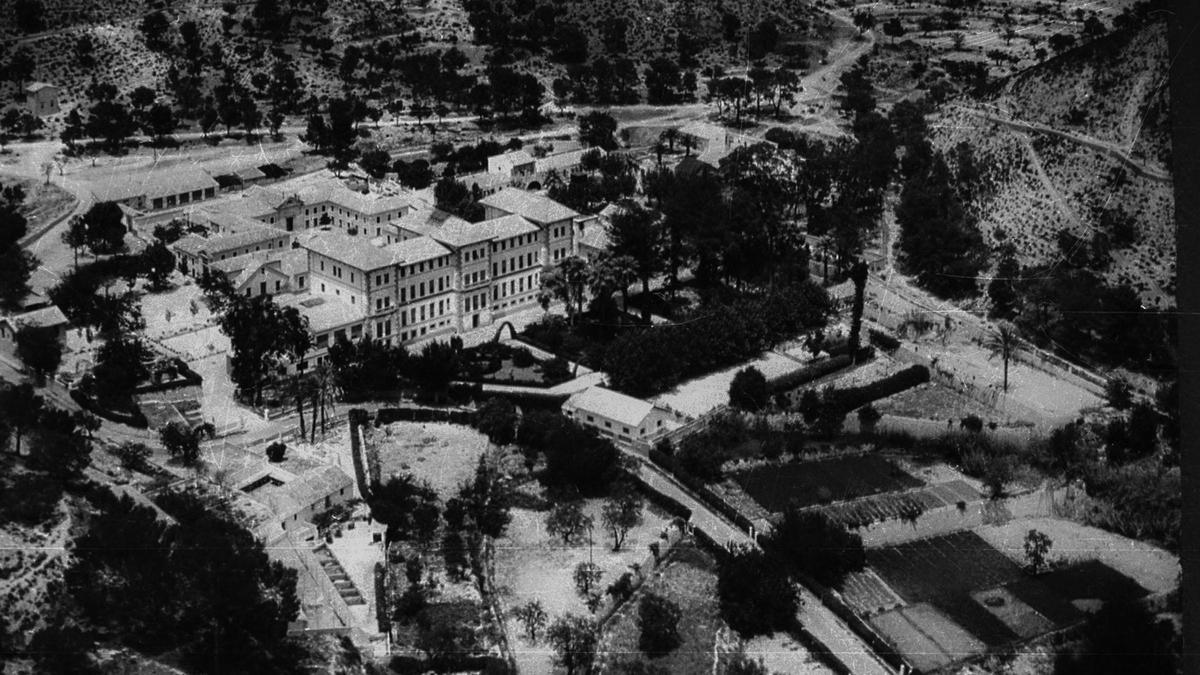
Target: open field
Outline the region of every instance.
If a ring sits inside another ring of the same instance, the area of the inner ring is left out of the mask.
[[[485,436],[467,426],[445,423],[396,422],[380,428],[373,433],[373,442],[376,446],[381,466],[382,480],[406,472],[419,479],[428,481],[442,499],[453,496],[461,483],[472,478],[479,458],[487,451],[489,443]]]
[[[883,458],[872,454],[832,459],[771,465],[733,474],[732,479],[756,501],[769,511],[782,512],[790,503],[802,507],[832,501],[851,499],[868,495],[917,487],[924,484]]]
[[[607,624],[603,633],[601,650],[607,663],[616,663],[640,657],[672,673],[698,673],[712,670],[717,633],[726,627],[720,617],[716,594],[717,566],[713,558],[693,544],[684,541],[679,544],[670,563],[658,570],[655,575]],[[682,614],[679,625],[680,645],[670,653],[657,658],[649,658],[639,652],[638,600],[646,593],[654,593],[678,605]]]
[[[496,541],[495,582],[501,593],[503,606],[507,612],[533,599],[541,602],[551,621],[565,613],[586,616],[588,611],[583,599],[576,593],[572,577],[575,566],[591,558],[602,571],[600,588],[605,589],[635,564],[640,564],[649,556],[648,544],[659,540],[659,536],[672,517],[649,503],[643,510],[643,523],[630,531],[621,550],[613,553],[610,538],[599,526],[602,499],[585,500],[585,511],[597,523],[593,546],[584,543],[564,546],[559,539],[550,537],[544,528],[545,512],[515,508],[505,536]],[[505,617],[520,673],[550,673],[551,652],[546,642],[530,643],[521,633],[519,624],[510,614]]]

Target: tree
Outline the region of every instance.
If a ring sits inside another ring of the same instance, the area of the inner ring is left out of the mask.
[[[163,51],[171,44],[168,35],[170,23],[166,16],[160,11],[155,11],[145,15],[139,25],[147,46],[152,51]]]
[[[737,372],[730,383],[729,394],[730,405],[738,409],[753,412],[763,409],[769,403],[769,388],[765,376],[755,367],[751,366]]]
[[[629,530],[641,523],[643,519],[642,512],[643,500],[640,494],[628,483],[622,482],[616,484],[613,488],[612,493],[605,501],[602,508],[601,517],[602,524],[613,535],[613,552],[619,551]]]
[[[41,32],[45,28],[44,17],[45,8],[41,0],[14,0],[13,9],[17,26],[23,34]]]
[[[146,114],[146,118],[143,130],[156,141],[160,143],[174,131],[178,124],[174,111],[169,105],[159,103],[153,105]]]
[[[176,421],[168,424],[160,430],[160,439],[164,446],[173,457],[178,457],[184,464],[189,465],[195,464],[199,460],[200,452],[200,428],[193,429],[185,423]]]
[[[269,461],[275,463],[282,462],[285,457],[287,448],[286,444],[278,441],[270,444],[266,449],[266,454]]]
[[[1020,337],[1015,325],[1002,320],[988,336],[985,342],[985,347],[990,351],[991,355],[1001,357],[1003,362],[1003,391],[1008,392],[1008,379],[1009,361],[1020,348]]]
[[[994,318],[1011,319],[1015,314],[1018,304],[1017,283],[1020,279],[1020,267],[1012,247],[1006,247],[997,265],[995,275],[988,284],[988,294],[991,304],[989,315]]]
[[[384,178],[390,167],[391,162],[391,158],[387,151],[377,147],[372,149],[364,151],[359,159],[359,166],[372,177],[378,179]]]
[[[661,219],[657,213],[632,203],[613,218],[610,230],[610,252],[615,256],[625,256],[632,260],[638,277],[642,282],[642,319],[645,324],[650,324],[650,280],[663,269],[662,249],[664,241],[664,233]]]
[[[838,588],[846,575],[864,568],[866,561],[861,537],[848,531],[823,513],[787,508],[782,519],[763,543],[763,548],[788,570],[804,574],[831,588]]]
[[[582,499],[568,499],[554,504],[547,513],[545,523],[546,530],[549,535],[562,538],[563,544],[567,545],[584,532],[590,531],[593,526],[593,518],[584,512]]]
[[[883,30],[884,34],[891,38],[894,45],[896,39],[904,35],[906,31],[899,17],[893,17],[883,24]]]
[[[916,276],[918,283],[940,297],[951,299],[971,297],[978,292],[977,276],[986,265],[985,247],[974,220],[965,210],[952,184],[948,167],[942,157],[931,155],[932,159],[924,165],[914,169],[904,183],[896,213],[896,221],[901,228],[897,244],[900,252],[899,261],[903,270]]]
[[[1089,618],[1084,628],[1084,638],[1077,651],[1063,651],[1058,654],[1054,666],[1054,675],[1115,675],[1134,672],[1147,675],[1172,675],[1178,671],[1176,652],[1172,645],[1176,631],[1168,621],[1160,621],[1138,600],[1117,599],[1106,602],[1101,609]]]
[[[771,560],[761,551],[742,546],[732,551],[730,555],[719,564],[717,588],[721,617],[744,639],[788,629],[795,620],[798,602],[792,582],[775,561]]]
[[[521,624],[529,641],[536,642],[538,635],[546,625],[548,621],[548,615],[539,599],[533,599],[514,609],[512,613]]]
[[[594,622],[587,618],[566,614],[555,620],[547,631],[547,638],[555,654],[555,664],[566,668],[567,675],[588,672],[595,660],[598,639]]]
[[[425,345],[420,354],[411,358],[408,370],[408,374],[426,396],[439,400],[445,396],[450,384],[459,373],[461,357],[447,342],[435,341]]]
[[[38,261],[32,254],[18,246],[12,245],[0,251],[0,307],[12,311],[20,310],[26,297],[29,293],[29,287],[28,283],[33,271],[37,269]]]
[[[1049,536],[1035,529],[1029,529],[1024,540],[1024,551],[1029,570],[1035,574],[1043,570],[1047,563],[1047,556],[1052,545],[1052,541]]]
[[[600,111],[594,111],[579,118],[579,133],[580,141],[589,147],[598,147],[608,152],[618,147],[615,135],[617,128],[616,120],[608,113]]]
[[[600,597],[598,590],[603,573],[599,566],[592,562],[582,560],[575,568],[573,574],[573,580],[577,594],[590,604]]]
[[[486,435],[493,444],[500,446],[507,445],[514,441],[516,433],[516,425],[518,420],[516,408],[508,399],[493,397],[484,403],[477,411],[475,425],[477,429]]]
[[[1133,406],[1132,387],[1128,381],[1121,377],[1113,377],[1106,382],[1106,399],[1109,405],[1117,410],[1126,410]]]
[[[589,273],[588,265],[579,256],[569,256],[552,269],[543,274],[541,284],[542,288],[539,299],[544,309],[547,309],[551,300],[556,299],[563,301],[568,315],[568,322],[573,325],[577,314],[581,312]]]
[[[861,429],[866,432],[872,431],[882,416],[873,405],[869,404],[858,410],[857,415]]]
[[[101,400],[113,404],[125,403],[130,399],[139,381],[147,375],[144,362],[148,352],[142,342],[136,336],[114,335],[109,337],[99,349],[91,374],[95,393]]]
[[[295,591],[297,572],[268,557],[260,540],[220,510],[214,510],[193,493],[179,492],[161,495],[155,502],[177,524],[169,524],[152,509],[137,505],[129,498],[99,497],[99,513],[90,516],[88,530],[74,541],[71,564],[64,574],[64,587],[89,623],[116,641],[138,648],[177,650],[188,672],[297,672],[304,654],[287,636],[288,624],[298,616],[299,604]]]
[[[49,625],[37,631],[33,636],[29,645],[29,653],[35,656],[37,671],[49,675],[97,675],[104,672],[96,663],[94,657],[95,641],[91,635],[72,622],[64,625]]]
[[[57,371],[62,358],[63,346],[59,328],[55,326],[47,326],[21,325],[16,334],[17,357],[35,373],[38,383],[44,383],[47,377]]]
[[[444,177],[436,184],[434,191],[435,205],[440,209],[464,218],[468,215],[473,202],[471,191],[464,183],[451,177]]]
[[[144,466],[152,453],[151,449],[145,444],[131,441],[124,441],[117,447],[116,452],[117,456],[120,460],[123,467],[132,470],[136,470]]]
[[[74,256],[74,267],[78,269],[78,254],[80,249],[87,245],[87,226],[83,217],[76,215],[70,218],[67,229],[63,231],[61,238],[62,242],[71,248]]]
[[[44,407],[44,402],[41,396],[37,395],[32,385],[28,383],[23,383],[18,385],[0,385],[0,411],[3,411],[13,438],[14,444],[13,449],[15,454],[21,455],[21,442],[24,435],[30,428],[34,427]]]
[[[437,529],[439,518],[438,495],[427,482],[418,480],[408,473],[390,477],[386,483],[373,485],[368,502],[373,518],[387,526],[389,540],[412,539],[424,543],[432,541]]]
[[[123,223],[123,213],[116,202],[99,202],[92,205],[82,218],[86,229],[88,246],[95,254],[109,254],[117,252],[125,248],[124,239],[126,229]]]
[[[677,604],[652,592],[648,592],[640,601],[638,607],[638,621],[640,629],[638,649],[653,657],[660,656],[670,652],[680,645],[682,640],[678,628],[679,621],[682,617],[682,612]]]
[[[852,308],[849,342],[849,346],[852,359],[857,362],[859,352],[861,348],[861,338],[862,318],[864,307],[865,288],[869,272],[868,264],[860,260],[851,265],[850,277],[854,285],[855,293]]]
[[[165,289],[170,276],[176,268],[176,257],[162,241],[155,241],[140,254],[140,263],[153,288],[157,290]]]

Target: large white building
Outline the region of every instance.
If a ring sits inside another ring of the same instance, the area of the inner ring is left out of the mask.
[[[329,184],[306,187],[291,193],[259,187],[203,205],[189,213],[189,219],[211,229],[208,235],[189,234],[173,245],[187,273],[222,272],[241,295],[277,295],[279,304],[295,307],[309,319],[315,346],[307,358],[320,364],[339,335],[353,341],[365,337],[397,344],[442,337],[493,324],[510,314],[537,306],[544,269],[576,253],[575,234],[588,219],[548,198],[508,187],[482,200],[486,219],[475,224],[403,196],[372,197]]]

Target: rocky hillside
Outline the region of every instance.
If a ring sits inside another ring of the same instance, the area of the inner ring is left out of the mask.
[[[972,197],[986,241],[996,246],[1011,242],[1025,266],[1062,261],[1061,233],[1064,229],[1076,238],[1070,252],[1090,255],[1090,264],[1111,284],[1132,284],[1148,307],[1174,306],[1176,259],[1172,183],[1169,173],[1170,137],[1166,84],[1168,66],[1165,23],[1153,23],[1136,30],[1117,33],[1015,75],[982,100],[960,99],[944,105],[934,123],[936,147],[947,152],[964,141],[972,148],[983,179]]]

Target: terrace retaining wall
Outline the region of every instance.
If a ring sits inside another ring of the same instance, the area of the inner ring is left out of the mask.
[[[870,548],[899,545],[911,541],[949,534],[1007,520],[1054,516],[1063,503],[1074,499],[1074,495],[1068,487],[1053,490],[1039,489],[993,502],[983,499],[967,503],[962,511],[955,504],[927,510],[915,519],[893,518],[876,522],[853,531],[863,538],[864,546]]]

